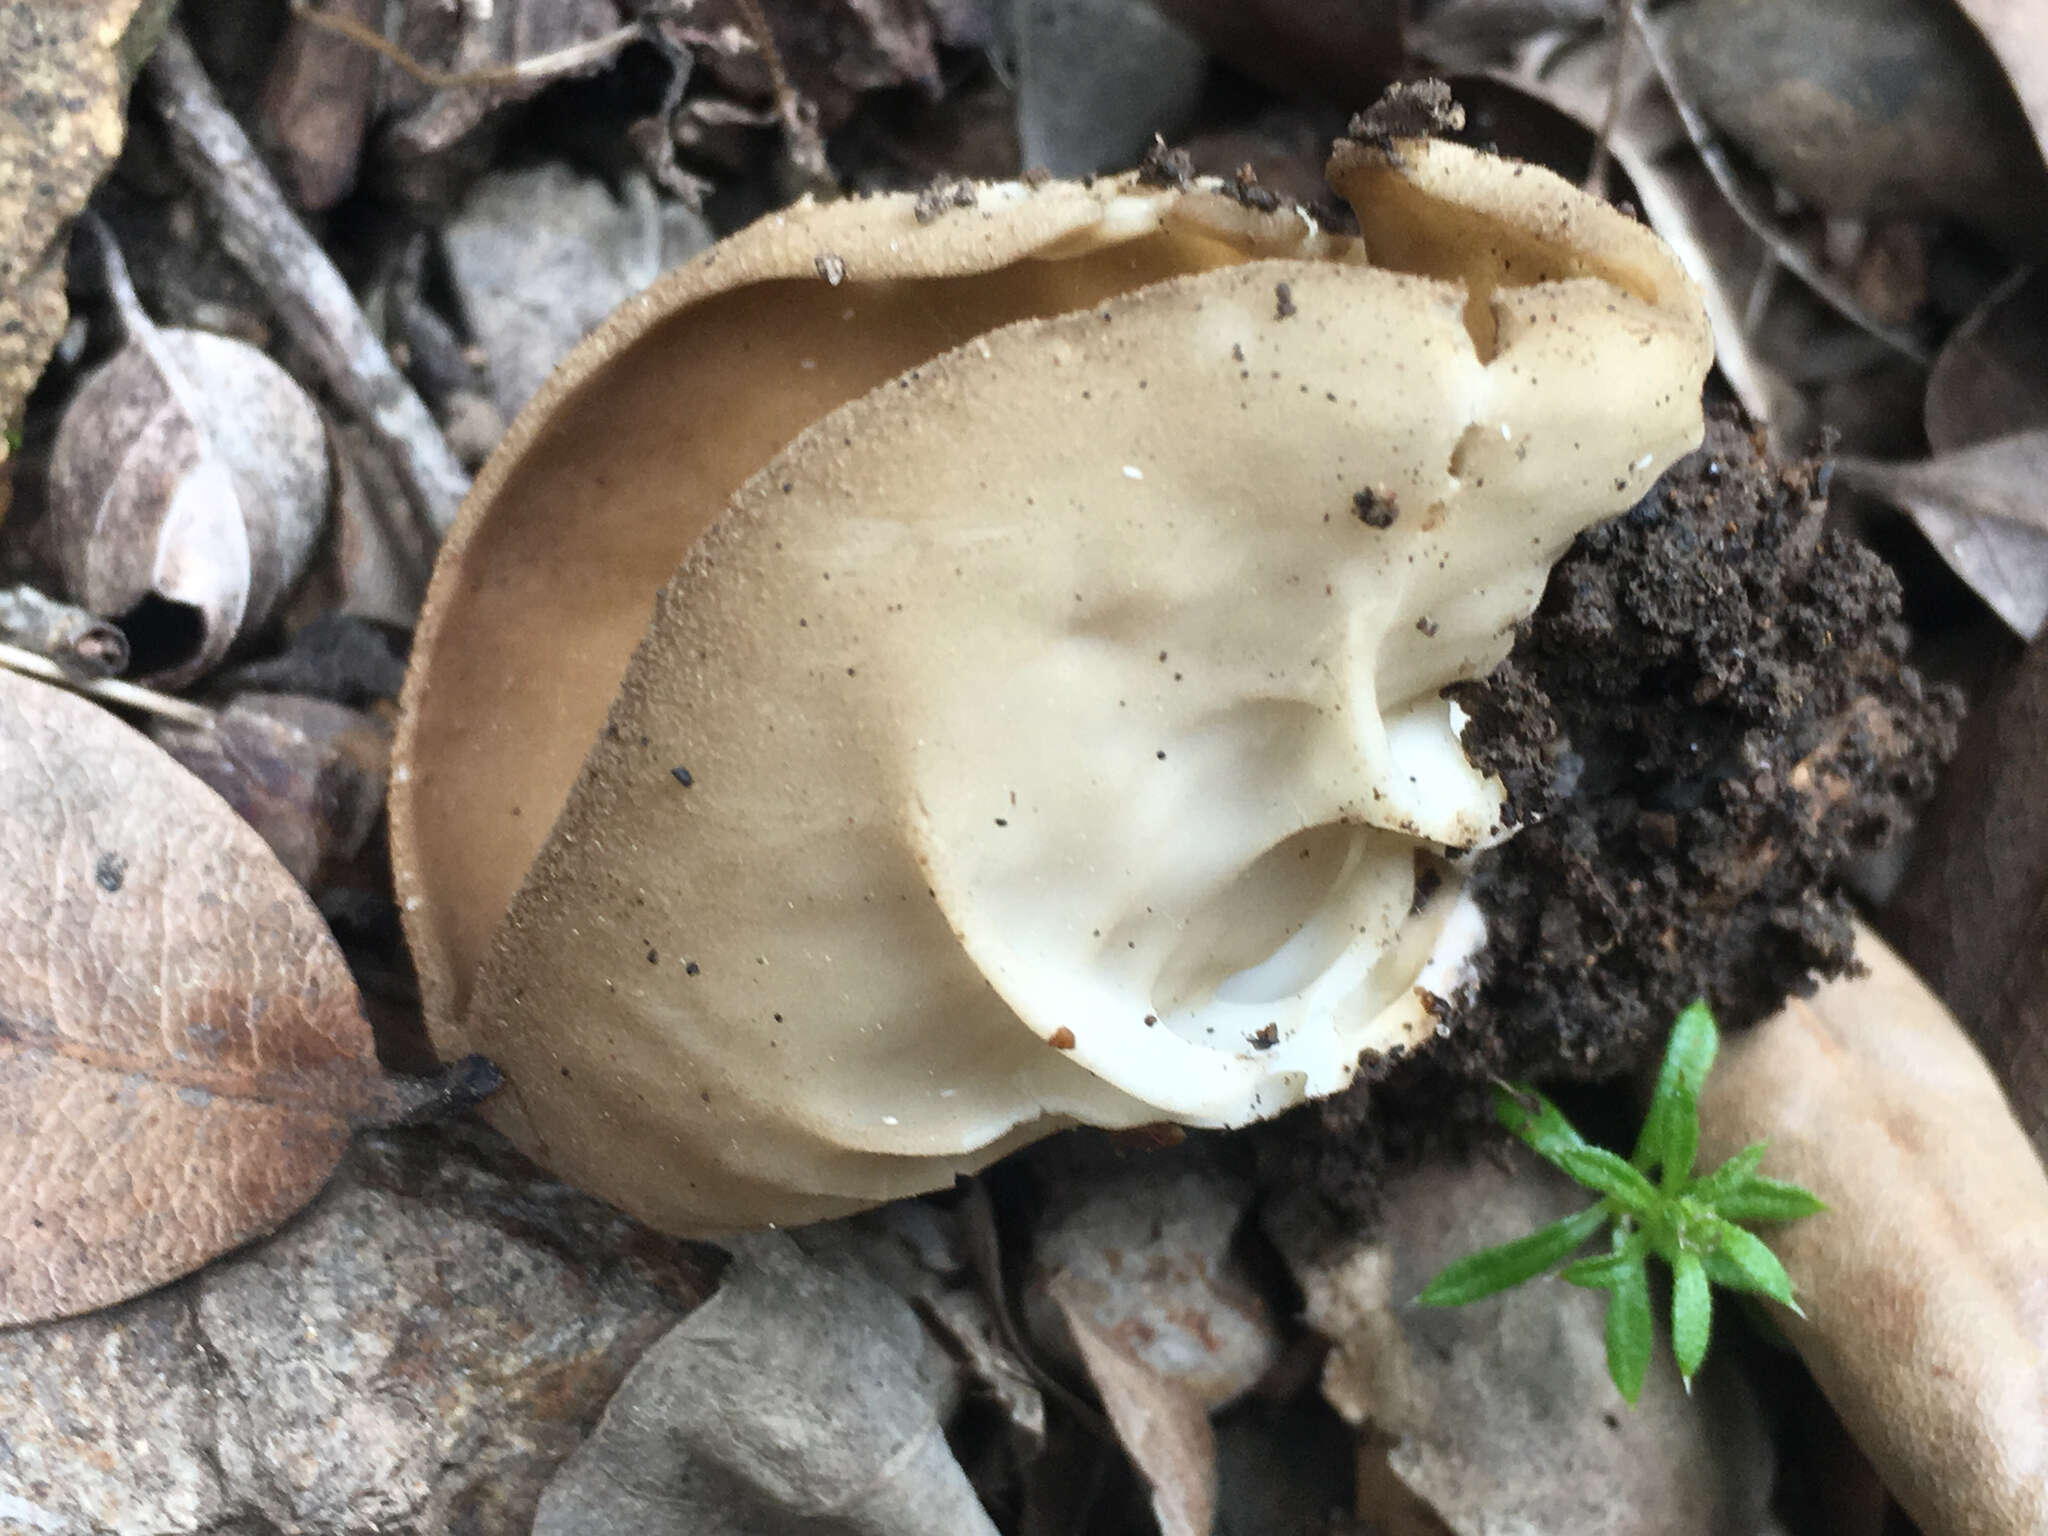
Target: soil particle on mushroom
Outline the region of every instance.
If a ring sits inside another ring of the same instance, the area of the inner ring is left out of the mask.
[[[1472,890],[1489,926],[1478,977],[1441,1037],[1397,1060],[1371,1061],[1352,1090],[1281,1122],[1266,1151],[1346,1205],[1369,1208],[1382,1166],[1487,1124],[1489,1078],[1594,1079],[1641,1066],[1685,1003],[1704,994],[1726,1027],[1742,1028],[1851,965],[1850,905],[1837,880],[1847,859],[1888,842],[1928,794],[1953,742],[1962,703],[1952,691],[1925,685],[1907,664],[1897,581],[1875,553],[1828,529],[1813,463],[1774,465],[1731,411],[1711,413],[1704,447],[1673,468],[1632,511],[1587,531],[1553,570],[1543,602],[1493,676],[1451,691],[1471,719],[1462,739],[1474,761],[1503,779],[1517,835],[1473,864]]]

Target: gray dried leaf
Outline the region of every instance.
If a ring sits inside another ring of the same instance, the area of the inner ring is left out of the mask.
[[[143,1292],[273,1228],[318,1192],[347,1145],[352,1125],[395,1109],[345,962],[318,914],[259,839],[216,797],[141,736],[95,706],[57,689],[0,672],[0,1166],[10,1170],[0,1213],[0,1327],[89,1310]]]
[[[2048,273],[2029,270],[2004,283],[1950,334],[1928,375],[1924,404],[1926,434],[1933,451],[1940,453],[2034,428],[2048,427],[2048,378],[2040,364],[2048,347]]]
[[[508,422],[539,387],[558,360],[600,320],[667,270],[710,245],[713,232],[701,216],[676,203],[659,199],[645,176],[627,176],[617,196],[603,181],[554,162],[493,173],[479,182],[443,234],[449,265],[470,330],[486,353],[492,393],[499,410]]]
[[[1841,481],[1909,512],[1935,549],[2011,628],[2027,639],[2039,633],[2048,612],[2048,428],[2039,428],[1964,447],[1918,463],[1889,463],[1846,457],[1837,463]]]
[[[1064,1314],[1076,1308],[1097,1333],[1114,1341],[1161,1378],[1188,1392],[1209,1411],[1243,1395],[1272,1365],[1282,1349],[1277,1326],[1231,1252],[1232,1236],[1253,1193],[1248,1184],[1183,1154],[1163,1153],[1068,1185],[1080,1194],[1048,1214],[1039,1226],[1021,1301],[1035,1343],[1050,1354],[1080,1363]]]
[[[941,1420],[954,1392],[951,1365],[926,1336],[910,1306],[857,1262],[821,1262],[784,1234],[769,1232],[741,1239],[717,1294],[649,1350],[618,1390],[594,1434],[553,1479],[541,1501],[533,1536],[582,1536],[595,1531],[632,1531],[638,1536],[996,1536],[946,1441]]]
[[[1487,1160],[1425,1166],[1388,1181],[1383,1219],[1369,1239],[1336,1227],[1307,1199],[1282,1206],[1267,1223],[1304,1294],[1306,1322],[1332,1341],[1322,1391],[1336,1411],[1367,1434],[1361,1459],[1361,1513],[1398,1530],[1431,1529],[1413,1524],[1421,1510],[1455,1536],[1492,1536],[1512,1530],[1578,1536],[1707,1536],[1758,1530],[1772,1479],[1769,1450],[1746,1388],[1710,1361],[1687,1396],[1674,1369],[1652,1369],[1636,1406],[1624,1403],[1606,1371],[1601,1297],[1547,1279],[1459,1309],[1421,1308],[1412,1300],[1441,1266],[1467,1253],[1516,1237],[1585,1206],[1584,1192],[1528,1157],[1509,1169]]]
[[[1018,137],[1024,165],[1049,169],[1054,176],[1082,176],[1135,163],[1157,134],[1176,137],[1192,116],[1208,63],[1202,46],[1146,0],[1009,0],[1003,15],[1017,86]]]
[[[109,238],[102,236],[109,276],[128,336],[126,344],[84,382],[64,411],[51,464],[49,517],[54,545],[70,594],[89,611],[117,620],[127,634],[138,674],[170,688],[198,677],[225,656],[239,634],[261,625],[301,575],[317,542],[329,501],[327,447],[318,409],[288,375],[259,350],[211,332],[157,328],[140,307]]]
[[[1206,1408],[1192,1392],[1149,1368],[1130,1349],[1089,1321],[1089,1306],[1056,1284],[1050,1292],[1120,1443],[1151,1491],[1153,1508],[1163,1536],[1208,1536],[1214,1522],[1217,1492],[1217,1449]]]

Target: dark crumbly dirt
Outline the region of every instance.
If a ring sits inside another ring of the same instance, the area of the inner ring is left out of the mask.
[[[1825,529],[1825,471],[1812,463],[1775,467],[1736,419],[1713,417],[1702,450],[1681,462],[1630,512],[1586,532],[1554,570],[1544,600],[1493,677],[1452,691],[1473,719],[1464,739],[1474,760],[1502,777],[1520,831],[1475,866],[1471,886],[1490,927],[1477,992],[1460,1000],[1448,1036],[1282,1124],[1273,1152],[1347,1206],[1369,1205],[1381,1165],[1488,1123],[1487,1078],[1592,1079],[1643,1065],[1684,1003],[1706,994],[1725,1028],[1742,1028],[1851,964],[1850,906],[1834,879],[1849,855],[1883,845],[1922,799],[1953,744],[1960,698],[1925,686],[1907,665],[1897,582],[1876,554]]]

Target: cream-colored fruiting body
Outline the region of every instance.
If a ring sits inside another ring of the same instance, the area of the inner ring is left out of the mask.
[[[983,189],[979,205],[920,224],[907,197],[791,211],[708,252],[592,340],[530,409],[484,477],[437,575],[410,682],[393,799],[395,861],[438,1047],[488,1052],[508,1074],[497,1121],[557,1171],[676,1231],[810,1219],[933,1186],[1064,1123],[1239,1125],[1345,1086],[1363,1053],[1416,1041],[1482,933],[1445,854],[1500,837],[1500,789],[1465,760],[1444,685],[1490,671],[1574,533],[1629,504],[1700,434],[1699,385],[1711,351],[1697,297],[1653,235],[1542,172],[1431,142],[1389,156],[1341,145],[1331,177],[1360,215],[1361,236],[1330,235],[1297,211],[1248,211],[1216,191],[1113,182]],[[1385,529],[1354,515],[1359,491],[1399,510]],[[681,560],[649,614],[653,572]],[[1418,902],[1418,860],[1444,888]]]

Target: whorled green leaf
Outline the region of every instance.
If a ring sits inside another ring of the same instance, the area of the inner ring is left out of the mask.
[[[1713,1206],[1722,1195],[1735,1188],[1757,1170],[1767,1149],[1767,1142],[1756,1142],[1746,1146],[1711,1172],[1692,1182],[1685,1192],[1687,1197],[1702,1206]]]
[[[1716,1246],[1701,1256],[1707,1278],[1728,1288],[1763,1295],[1804,1316],[1794,1298],[1789,1279],[1781,1263],[1762,1240],[1731,1223],[1723,1223],[1714,1235]]]
[[[1554,1160],[1559,1167],[1579,1183],[1609,1196],[1618,1206],[1634,1215],[1648,1217],[1659,1209],[1662,1198],[1640,1171],[1614,1153],[1591,1145],[1563,1149]]]
[[[1689,1390],[1692,1377],[1697,1373],[1707,1351],[1711,1327],[1712,1303],[1708,1279],[1700,1256],[1694,1250],[1681,1248],[1673,1261],[1672,1315],[1671,1320],[1673,1351],[1682,1377]]]
[[[1716,1214],[1731,1222],[1784,1222],[1817,1214],[1826,1210],[1825,1203],[1810,1191],[1796,1184],[1773,1179],[1752,1173],[1736,1182],[1727,1191],[1714,1194],[1710,1202]]]
[[[1595,1234],[1610,1218],[1604,1205],[1598,1204],[1513,1241],[1477,1252],[1453,1262],[1429,1282],[1416,1301],[1423,1306],[1453,1306],[1475,1301],[1529,1280],[1564,1259]]]
[[[1609,1300],[1605,1322],[1605,1346],[1610,1375],[1626,1401],[1634,1404],[1639,1398],[1653,1346],[1653,1327],[1646,1266],[1639,1256],[1631,1263],[1616,1267],[1609,1290]]]
[[[1662,1188],[1674,1192],[1690,1177],[1698,1140],[1697,1098],[1718,1052],[1718,1030],[1708,1005],[1700,998],[1683,1010],[1673,1026],[1646,1119],[1630,1162],[1643,1172],[1660,1165]]]
[[[1495,1087],[1496,1117],[1505,1128],[1540,1156],[1560,1167],[1562,1154],[1590,1146],[1550,1100],[1526,1084],[1500,1084]]]

